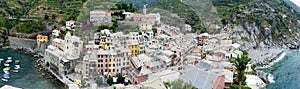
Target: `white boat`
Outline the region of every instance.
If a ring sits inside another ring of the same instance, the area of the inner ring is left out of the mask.
[[[5,59],[1,58],[0,58],[0,63]]]
[[[271,74],[268,74],[268,79],[269,83],[275,83],[274,78],[275,77]]]
[[[10,59],[6,60],[6,62],[11,63],[12,61],[13,60]]]
[[[3,78],[8,79],[10,78],[9,74],[5,74],[4,73]]]
[[[10,69],[11,68],[7,67],[3,69],[3,71],[5,74],[9,74],[9,71]]]
[[[9,79],[2,78],[2,81],[7,82],[8,80]]]
[[[17,73],[18,72],[20,71],[18,70],[13,70],[13,72]]]
[[[15,65],[14,69],[18,70],[19,68],[20,70],[20,65]]]
[[[10,59],[11,61],[12,57],[7,57],[9,61]]]
[[[4,65],[5,67],[9,67],[11,65],[9,63],[5,63]]]

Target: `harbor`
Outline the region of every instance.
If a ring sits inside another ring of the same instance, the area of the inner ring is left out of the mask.
[[[5,85],[12,85],[15,87],[17,87],[25,89],[64,89],[64,85],[60,82],[58,81],[54,78],[49,78],[42,75],[42,72],[39,72],[38,69],[35,68],[35,63],[37,59],[30,55],[26,55],[24,54],[6,50],[0,50],[0,59],[4,59],[3,60],[1,63],[0,70],[2,70],[5,68],[4,65],[6,59],[7,61],[8,57],[11,57],[12,63],[9,65],[11,66],[9,74],[10,79],[6,82],[2,81],[0,81],[0,87],[4,86]],[[15,60],[19,60],[20,66],[20,68],[18,72],[16,74],[13,70],[15,69],[14,64],[15,66]],[[2,76],[5,74],[4,71],[1,71],[0,74]]]

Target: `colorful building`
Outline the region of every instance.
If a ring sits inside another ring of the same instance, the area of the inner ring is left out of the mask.
[[[131,56],[135,56],[139,55],[140,51],[139,50],[139,43],[138,42],[133,40],[129,46],[129,48],[131,51]]]
[[[37,35],[36,39],[38,43],[41,42],[48,42],[48,36],[40,35],[41,34]]]

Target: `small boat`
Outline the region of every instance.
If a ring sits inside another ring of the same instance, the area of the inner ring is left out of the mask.
[[[6,62],[11,63],[12,61],[13,60],[10,59],[6,60]]]
[[[16,70],[20,69],[20,65],[15,65],[14,69]]]
[[[19,72],[19,70],[15,70],[17,69],[13,70],[11,70],[15,73]]]
[[[9,63],[5,63],[4,65],[5,67],[9,67],[11,65]]]
[[[8,80],[9,79],[2,78],[2,81],[7,82]]]
[[[7,57],[9,61],[10,59],[11,61],[12,57]]]
[[[15,63],[16,65],[19,64],[20,61],[19,60],[15,60]]]
[[[0,58],[0,63],[5,59],[1,58]]]
[[[9,74],[5,74],[4,73],[3,78],[8,79],[10,78]]]
[[[268,74],[268,78],[267,76],[269,83],[275,83],[274,78],[275,77],[271,74]]]
[[[10,69],[11,68],[7,67],[3,69],[3,71],[5,74],[9,74],[9,71]]]

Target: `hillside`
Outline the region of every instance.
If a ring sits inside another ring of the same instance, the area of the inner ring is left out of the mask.
[[[76,20],[77,17],[83,4],[87,0],[33,0],[0,0],[1,4],[0,5],[1,9],[0,10],[0,22],[1,26],[5,29],[10,30],[10,33],[21,33],[28,34],[35,33],[43,31],[47,29],[46,26],[50,26],[57,25],[58,23],[62,24],[66,24],[64,22],[71,19]]]
[[[299,17],[299,13],[293,12],[292,7],[283,1],[279,0],[235,0],[231,1],[217,0],[213,0],[214,6],[216,6],[223,25],[230,25],[228,29],[239,30],[241,31],[234,31],[231,36],[235,38],[240,38],[244,40],[250,41],[254,47],[259,47],[265,45],[273,47],[295,48],[295,47],[299,46],[300,41],[299,40],[299,35],[298,33],[300,28]]]

